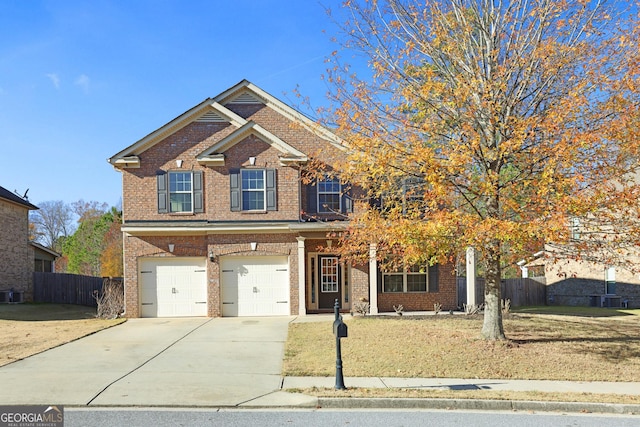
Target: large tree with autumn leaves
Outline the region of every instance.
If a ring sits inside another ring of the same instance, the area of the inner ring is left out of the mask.
[[[502,267],[540,249],[546,241],[571,249],[574,256],[594,245],[572,246],[570,227],[572,218],[591,218],[593,230],[612,230],[595,224],[594,217],[625,224],[627,246],[636,234],[638,186],[630,177],[639,164],[638,8],[627,3],[581,0],[415,0],[351,1],[344,3],[350,17],[339,38],[343,48],[334,57],[329,76],[334,100],[338,102],[331,118],[351,149],[349,157],[336,163],[345,181],[363,183],[370,199],[382,201],[354,219],[341,244],[345,254],[361,253],[368,243],[377,243],[380,260],[394,259],[412,265],[444,261],[469,246],[481,251],[486,279],[483,337],[496,340],[505,338],[500,307],[500,283]],[[369,69],[362,76],[342,62],[346,51],[365,56]]]

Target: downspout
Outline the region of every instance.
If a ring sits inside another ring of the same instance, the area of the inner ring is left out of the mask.
[[[123,270],[122,274],[123,300],[123,311],[121,317],[126,317],[127,313],[127,298],[126,287],[127,283],[126,274],[127,271],[125,246],[127,237],[121,229],[122,238],[122,254]],[[121,174],[121,197],[122,205],[121,224],[121,228],[125,225],[125,209],[124,186],[124,170],[118,170]],[[138,266],[136,266],[136,275],[138,275]],[[109,158],[109,163],[111,160]]]
[[[302,166],[299,162],[298,165],[298,204],[299,222],[305,222],[303,221],[302,208],[302,187],[301,176]]]

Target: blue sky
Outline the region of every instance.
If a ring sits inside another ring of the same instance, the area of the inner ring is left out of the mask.
[[[118,204],[121,197],[121,175],[106,162],[108,158],[205,99],[214,96],[245,78],[292,106],[298,103],[293,93],[297,86],[316,108],[326,104],[327,87],[322,77],[328,65],[323,60],[339,47],[330,39],[338,30],[325,13],[326,6],[339,14],[341,0],[209,0],[98,0],[86,1],[64,0],[2,0],[0,6],[0,186],[23,193],[28,189],[31,203],[60,199],[68,203],[81,199]]]

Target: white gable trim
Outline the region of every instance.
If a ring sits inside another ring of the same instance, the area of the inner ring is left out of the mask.
[[[232,133],[198,155],[197,159],[199,163],[219,166],[224,165],[224,160],[223,153],[227,150],[251,135],[254,135],[266,142],[284,154],[283,158],[290,163],[294,162],[306,162],[308,159],[306,155],[288,144],[253,121],[249,121]]]
[[[240,127],[246,124],[248,122],[246,120],[232,111],[226,108],[222,105],[215,101],[210,104],[212,110],[226,118],[228,122],[237,127]]]
[[[183,128],[193,121],[196,118],[202,115],[205,110],[210,106],[213,101],[210,97],[204,101],[143,138],[132,145],[126,148],[107,160],[110,163],[117,168],[128,167],[128,162],[123,162],[123,158],[136,156],[143,152],[154,145],[161,140]],[[139,160],[138,165],[132,167],[139,167]]]
[[[125,156],[115,159],[109,159],[113,166],[117,168],[140,168],[140,157],[133,155],[131,156]]]
[[[251,92],[254,96],[263,101],[262,103],[278,112],[291,120],[299,123],[313,133],[328,141],[341,150],[346,150],[347,148],[343,140],[330,131],[315,122],[296,110],[281,101],[248,81],[244,80],[233,87],[222,93],[214,98],[215,101],[225,105],[229,103],[233,103],[235,99],[241,96],[243,92]]]
[[[227,122],[237,127],[243,126],[247,121],[230,110],[209,98],[197,106],[184,113],[178,117],[145,137],[114,156],[107,160],[116,168],[140,168],[140,163],[139,154],[150,148],[163,139],[167,137],[190,124],[206,114],[212,112],[221,117]]]
[[[219,150],[226,149],[225,145],[232,146],[241,139],[238,133],[242,128],[244,133],[250,131],[285,154],[281,159],[281,164],[289,164],[309,161],[307,156],[286,143],[260,126],[255,123],[244,129],[248,122],[224,106],[225,103],[231,103],[238,99],[242,103],[249,103],[260,102],[291,120],[300,124],[309,131],[326,140],[339,149],[347,150],[343,140],[305,116],[246,80],[244,80],[214,98],[209,98],[123,150],[106,160],[116,168],[140,168],[140,162],[139,155],[167,137],[203,117],[208,113],[212,113],[215,118],[214,122],[220,122],[218,116],[226,120],[238,130],[222,141],[199,155],[198,162],[205,164],[224,164],[224,159],[217,155]]]

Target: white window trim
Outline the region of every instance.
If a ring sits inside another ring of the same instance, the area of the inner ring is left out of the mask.
[[[340,261],[339,257],[335,256],[324,256],[318,259],[321,261],[318,266],[320,273],[320,293],[334,293],[339,291],[338,287],[340,282]],[[323,264],[325,260],[335,261],[335,272],[329,276],[325,276]],[[331,283],[325,283],[323,278],[333,276],[334,276],[335,280]],[[330,290],[325,290],[325,285],[331,286]]]
[[[194,213],[194,180],[192,172],[182,171],[169,171],[168,194],[168,213]],[[181,174],[190,176],[190,191],[171,191],[171,175]],[[181,210],[177,211],[173,210],[173,205],[171,201],[171,194],[189,194],[190,198],[190,202],[191,210]]]
[[[246,212],[263,212],[267,210],[266,206],[267,204],[267,194],[266,169],[241,169],[240,174],[240,203],[241,211]],[[243,184],[244,184],[243,174],[246,172],[262,172],[263,189],[245,189]],[[254,209],[244,209],[244,198],[245,192],[262,192],[263,196],[262,203],[263,204],[262,208]]]
[[[317,209],[318,213],[333,213],[335,210],[328,209],[323,206],[320,201],[320,195],[338,195],[339,206],[337,211],[342,213],[342,183],[336,178],[332,178],[329,180],[329,177],[325,177],[325,179],[321,180],[319,179],[317,183],[317,196],[316,194]],[[337,181],[338,185],[338,192],[330,191],[320,191],[320,183],[328,181],[333,183]]]
[[[571,220],[571,239],[575,240],[579,240],[581,236],[581,223],[580,218],[576,217],[572,217]]]
[[[605,270],[605,294],[608,295],[615,295],[615,293],[610,293],[609,290],[609,285],[610,283],[614,284],[614,288],[615,287],[616,281],[616,272],[615,267],[610,267],[606,269]]]
[[[383,293],[399,294],[402,293],[429,293],[429,273],[428,269],[424,272],[412,272],[407,269],[401,272],[383,272],[382,277],[383,277],[382,290]],[[403,288],[401,292],[385,291],[386,278],[390,276],[399,276],[402,275],[403,281]],[[421,275],[425,276],[425,291],[408,291],[408,277],[416,275]]]

